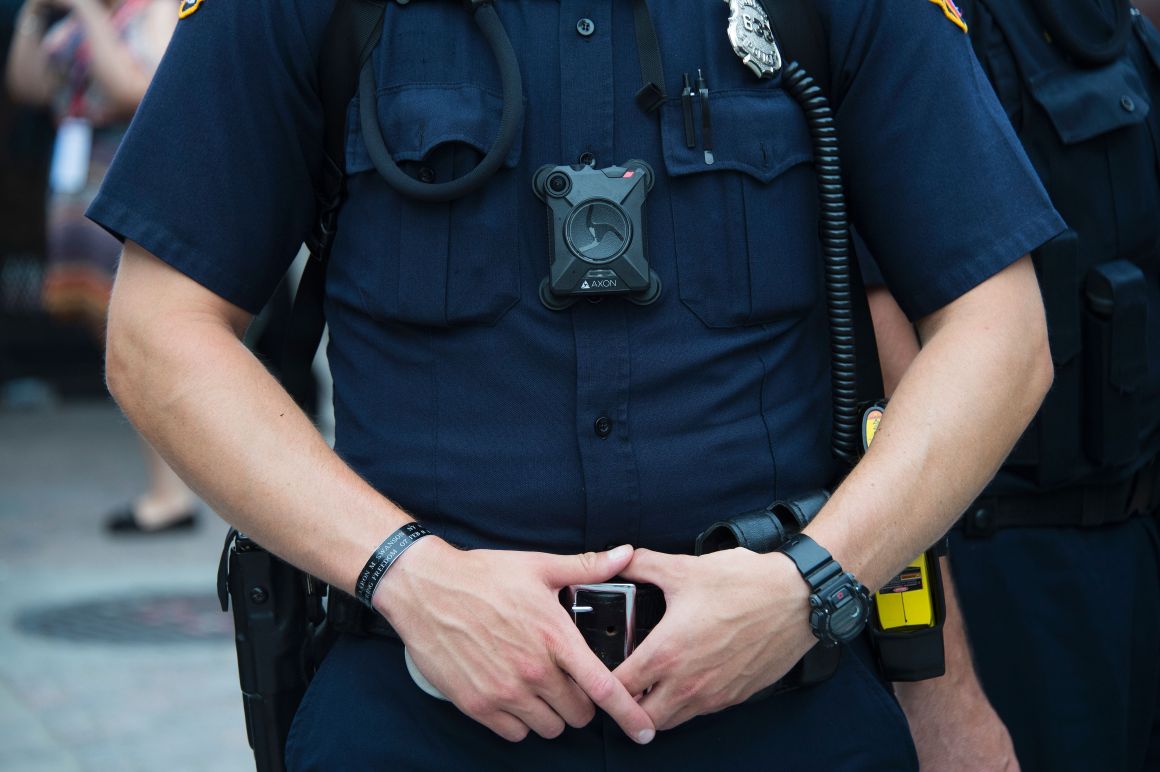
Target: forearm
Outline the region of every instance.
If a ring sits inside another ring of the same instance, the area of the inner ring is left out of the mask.
[[[871,588],[880,587],[926,547],[941,537],[993,474],[1035,412],[1051,382],[1051,371],[1042,308],[1029,259],[1024,259],[919,324],[924,345],[900,381],[870,450],[806,532],[828,549],[843,566]]]
[[[42,43],[46,23],[40,3],[29,2],[22,7],[17,18],[7,61],[6,86],[13,100],[21,103],[39,106],[48,104],[56,80]]]
[[[222,516],[272,551],[333,585],[351,592],[364,562],[390,532],[410,518],[370,487],[337,457],[299,408],[237,338],[248,319],[239,315],[228,323],[210,309],[176,308],[165,296],[167,281],[157,281],[156,271],[173,272],[130,244],[126,249],[111,303],[107,370],[110,390],[130,420],[190,485]],[[125,298],[149,298],[147,303]]]

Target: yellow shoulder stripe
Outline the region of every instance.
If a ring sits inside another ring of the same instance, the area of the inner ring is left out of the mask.
[[[183,0],[178,12],[179,19],[184,19],[191,15],[198,10],[203,0]]]
[[[934,4],[940,7],[943,11],[946,17],[949,19],[965,33],[968,33],[968,27],[963,19],[960,11],[952,0],[929,0]]]

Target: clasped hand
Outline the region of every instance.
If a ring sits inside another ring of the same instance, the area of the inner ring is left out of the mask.
[[[668,729],[691,718],[737,704],[784,674],[815,642],[807,628],[807,589],[790,561],[779,555],[761,555],[738,549],[697,558],[622,547],[610,552],[563,556],[540,553],[485,550],[460,551],[433,537],[417,543],[395,567],[374,598],[375,606],[400,633],[421,673],[463,712],[508,740],[520,741],[532,731],[547,739],[560,735],[566,726],[581,727],[590,722],[599,706],[636,742],[649,743],[658,729]],[[666,615],[632,655],[611,673],[589,648],[557,597],[566,585],[604,582],[616,576],[657,585],[666,593]]]
[[[695,557],[638,550],[621,576],[636,582],[657,584],[664,592],[667,607],[663,618],[627,660],[613,673],[646,711],[657,730],[670,729],[698,715],[712,713],[737,704],[779,679],[817,642],[808,628],[808,588],[790,560],[781,554],[760,555],[742,548]]]

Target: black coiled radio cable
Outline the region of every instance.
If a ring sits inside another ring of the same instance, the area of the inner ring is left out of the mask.
[[[831,108],[822,90],[808,73],[796,62],[790,62],[782,73],[784,89],[798,101],[806,116],[813,145],[814,164],[819,186],[820,212],[819,227],[823,258],[830,338],[832,409],[832,450],[835,457],[851,468],[857,461],[861,448],[856,349],[851,288],[851,249],[837,135]]]

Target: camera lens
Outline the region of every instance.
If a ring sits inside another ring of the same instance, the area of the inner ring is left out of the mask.
[[[624,211],[613,202],[601,199],[591,199],[572,210],[565,224],[564,236],[571,252],[586,262],[597,264],[610,262],[625,252],[631,242],[632,226]]]
[[[561,173],[557,173],[550,176],[547,181],[547,187],[550,193],[559,196],[565,194],[570,186],[567,176]]]

